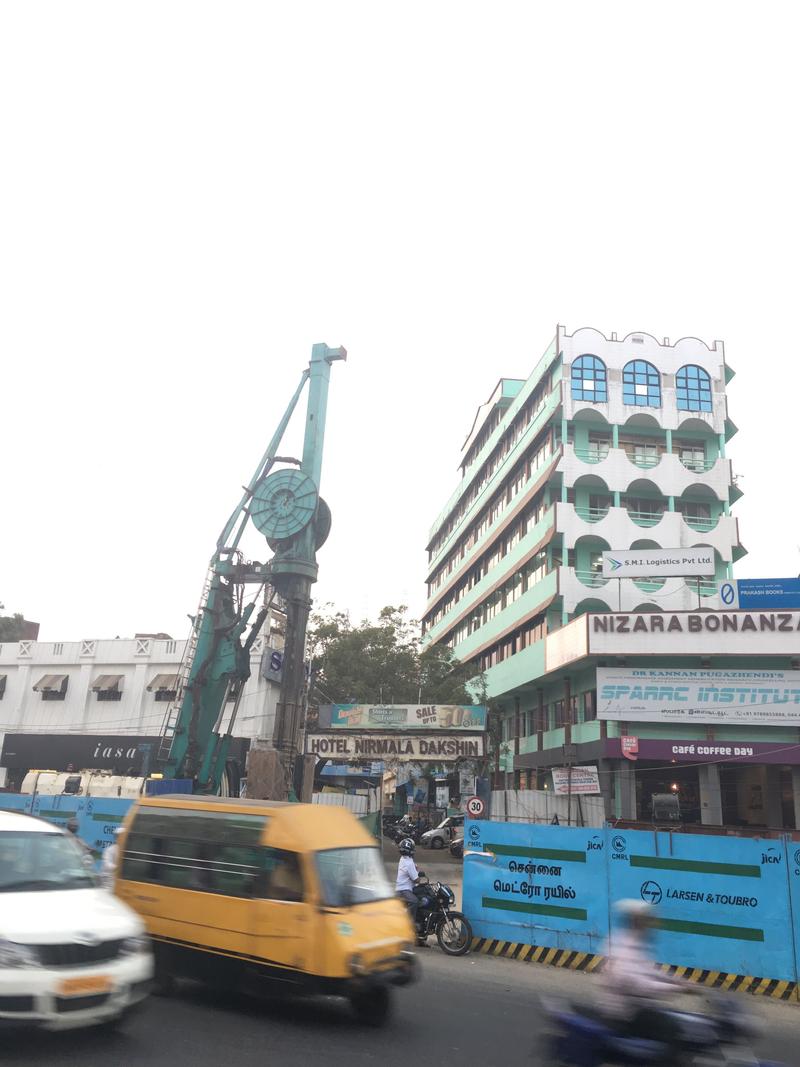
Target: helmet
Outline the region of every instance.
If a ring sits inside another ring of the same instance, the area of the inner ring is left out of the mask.
[[[414,853],[415,849],[415,844],[411,838],[404,838],[399,842],[398,846],[400,853],[404,855],[410,855]]]
[[[632,928],[646,926],[655,918],[655,912],[653,906],[646,901],[634,899],[624,899],[615,903],[614,910],[622,923]]]

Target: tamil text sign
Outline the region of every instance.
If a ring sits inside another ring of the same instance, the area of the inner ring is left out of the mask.
[[[613,577],[620,578],[708,576],[715,575],[714,549],[706,548],[657,549],[614,551],[603,552],[602,576],[608,578]]]
[[[486,728],[486,706],[436,705],[393,705],[338,704],[319,706],[319,724],[327,729],[380,730],[449,730],[480,731]]]
[[[343,760],[381,759],[389,763],[393,761],[420,761],[451,762],[456,760],[482,758],[485,753],[485,734],[471,735],[459,734],[426,736],[370,733],[371,734],[340,733],[311,733],[306,736],[304,752],[322,757]]]
[[[691,722],[717,724],[775,725],[800,726],[800,671],[763,670],[741,670],[735,671],[658,669],[626,670],[611,668],[597,668],[597,703],[599,719],[639,722]]]
[[[553,767],[552,772],[554,791],[555,795],[595,795],[601,792],[600,788],[598,770],[596,766],[576,766],[571,768],[561,767],[563,768]]]
[[[659,655],[690,654],[797,655],[800,648],[800,612],[760,612],[707,611],[703,612],[658,612],[633,614],[615,613],[593,614],[589,616],[589,654]]]

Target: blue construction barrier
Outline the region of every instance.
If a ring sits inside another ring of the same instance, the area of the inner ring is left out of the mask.
[[[782,981],[797,982],[800,934],[793,916],[800,916],[800,845],[790,841],[634,831],[575,829],[540,825],[468,821],[465,828],[464,909],[478,938],[606,955],[613,937],[613,903],[625,898],[646,899],[658,907],[659,927],[653,953],[661,962],[734,974],[763,976]]]

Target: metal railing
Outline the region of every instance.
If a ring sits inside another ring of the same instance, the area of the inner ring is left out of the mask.
[[[657,513],[636,511],[626,509],[628,515],[635,524],[642,527],[649,527],[656,526],[662,519],[664,512],[662,511]]]
[[[608,513],[610,509],[610,504],[604,508],[592,507],[577,505],[575,507],[575,513],[581,518],[589,522],[597,522],[604,518]]]
[[[605,459],[609,455],[610,446],[586,449],[575,448],[574,453],[577,458],[589,463],[598,463]]]
[[[595,571],[582,570],[576,568],[574,571],[575,576],[581,583],[590,588],[599,588],[605,586],[609,580],[603,576],[601,572]]]
[[[699,473],[704,473],[710,470],[717,461],[705,458],[690,458],[681,456],[680,459],[682,464],[689,470]]]
[[[626,449],[626,454],[632,463],[641,468],[652,468],[658,465],[661,458],[661,454],[638,453],[632,449]]]
[[[719,517],[702,517],[682,514],[684,521],[690,528],[699,532],[709,531],[713,529],[718,525]]]

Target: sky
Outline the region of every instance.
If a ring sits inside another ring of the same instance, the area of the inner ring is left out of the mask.
[[[40,622],[43,641],[187,632],[216,538],[249,479],[318,340],[348,348],[348,361],[333,366],[321,492],[334,512],[314,597],[360,618],[393,603],[423,610],[427,530],[457,483],[460,445],[500,376],[526,378],[561,325],[723,341],[736,376],[728,389],[730,415],[740,429],[729,450],[745,496],[735,509],[747,557],[736,567],[739,578],[800,574],[800,507],[797,502],[798,294],[797,6],[782,2],[522,3],[228,2],[10,2],[0,6],[0,603]],[[253,558],[267,558],[263,539],[253,532],[246,545]],[[296,431],[284,448],[300,451]]]

